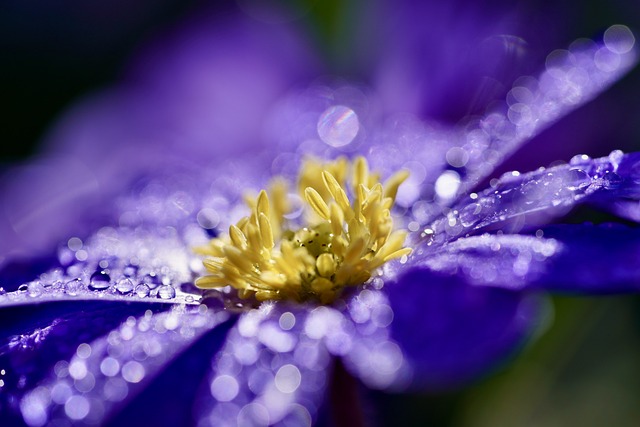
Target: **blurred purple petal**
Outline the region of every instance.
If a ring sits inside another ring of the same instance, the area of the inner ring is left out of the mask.
[[[84,342],[89,342],[106,333],[116,326],[129,315],[139,315],[150,307],[145,305],[127,306],[114,306],[96,302],[89,302],[82,305],[78,304],[73,305],[61,303],[42,305],[38,307],[38,315],[34,316],[33,307],[2,308],[3,322],[0,332],[0,379],[2,383],[2,392],[0,396],[0,421],[17,413],[19,400],[27,391],[31,390],[52,371],[62,369],[64,364],[56,363],[69,358],[75,353],[78,346]]]
[[[462,238],[439,248],[419,252],[411,262],[411,268],[426,268],[438,274],[450,276],[463,283],[474,285],[491,286],[514,290],[540,289],[590,294],[635,292],[640,289],[640,274],[636,261],[640,255],[640,233],[637,229],[615,224],[599,225],[552,225],[539,231],[544,237],[520,235],[486,235]]]
[[[198,425],[279,425],[310,426],[319,415],[319,411],[323,404],[332,366],[331,357],[320,336],[314,336],[314,330],[309,330],[309,317],[308,308],[290,307],[286,305],[263,304],[260,308],[245,312],[230,332],[225,345],[215,359],[213,371],[206,381],[206,392],[199,402],[196,412],[200,417]]]
[[[540,296],[494,288],[467,286],[454,278],[435,274],[424,268],[415,267],[408,270],[395,281],[386,286],[394,316],[391,325],[392,337],[402,349],[407,363],[413,370],[413,388],[451,388],[479,377],[513,354],[532,334],[541,319],[542,300]]]
[[[604,40],[598,44],[588,40],[579,40],[573,43],[568,50],[555,50],[547,57],[546,68],[537,78],[526,76],[517,80],[507,96],[507,102],[489,113],[478,121],[467,126],[462,142],[462,148],[468,153],[468,160],[458,171],[462,177],[462,182],[457,194],[464,194],[472,189],[521,145],[553,123],[580,106],[590,101],[617,81],[637,63],[637,55],[634,47],[635,39],[628,27],[617,25],[609,28],[605,33]]]
[[[30,426],[40,426],[53,422],[67,421],[77,425],[92,425],[108,419],[148,385],[170,361],[200,338],[205,333],[229,318],[227,312],[210,313],[203,307],[197,310],[181,308],[155,315],[149,311],[139,318],[130,317],[116,329],[97,340],[80,344],[74,356],[68,361],[57,364],[58,369],[51,373],[49,378],[25,395],[20,402],[20,409],[26,423]]]
[[[637,261],[640,256],[640,230],[616,224],[586,225],[562,225],[544,228],[544,236],[559,241],[563,248],[558,254],[550,259],[546,274],[534,281],[532,285],[550,290],[582,294],[604,294],[634,292],[640,291],[640,274]]]

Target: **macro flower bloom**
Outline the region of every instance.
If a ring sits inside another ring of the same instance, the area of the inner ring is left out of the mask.
[[[550,124],[589,100],[620,78],[635,63],[634,38],[628,28],[618,25],[606,30],[603,42],[577,41],[568,50],[553,52],[539,76],[518,78],[504,103],[454,129],[399,114],[381,121],[375,91],[342,83],[318,84],[279,99],[266,124],[264,147],[247,142],[254,134],[241,126],[244,116],[231,112],[209,129],[205,108],[200,117],[171,110],[180,102],[202,106],[208,95],[196,80],[191,92],[169,88],[149,101],[145,90],[100,101],[66,136],[88,135],[97,120],[110,133],[105,141],[139,138],[151,146],[140,164],[127,158],[127,144],[111,147],[117,158],[104,160],[110,167],[97,173],[115,179],[113,205],[91,204],[109,219],[85,236],[68,238],[59,248],[52,268],[0,296],[0,308],[14,321],[4,330],[0,344],[0,405],[3,421],[33,425],[131,424],[141,421],[135,407],[154,408],[143,420],[154,425],[308,425],[326,420],[327,393],[341,393],[335,377],[351,375],[370,387],[394,391],[454,387],[478,376],[515,351],[536,329],[544,306],[540,289],[595,293],[637,291],[640,269],[635,267],[640,242],[637,229],[620,225],[546,225],[579,204],[590,204],[637,222],[640,194],[640,155],[615,151],[600,160],[578,155],[565,164],[528,173],[511,172],[491,180],[486,190],[475,190],[510,153]],[[220,150],[221,162],[203,165],[196,161],[200,139],[227,137],[232,143]],[[294,75],[285,62],[256,73],[271,82],[246,91],[266,104],[281,68]],[[212,67],[234,80],[234,60],[220,47],[221,60]],[[186,139],[185,159],[175,159],[168,147]],[[140,127],[121,124],[128,116],[147,119]],[[130,167],[127,177],[118,176],[118,161]],[[263,111],[257,107],[248,120],[249,128]],[[248,189],[258,196],[248,196],[250,213],[242,201]],[[184,129],[179,138],[161,133]],[[190,61],[192,52],[187,51],[178,66]],[[354,183],[347,185],[351,158]],[[194,248],[208,256],[203,263]],[[234,145],[253,150],[249,156]],[[194,284],[215,289],[201,292]],[[146,109],[162,100],[156,111]],[[211,90],[218,94],[224,82]],[[206,134],[211,129],[228,133]],[[72,171],[87,176],[81,167]]]

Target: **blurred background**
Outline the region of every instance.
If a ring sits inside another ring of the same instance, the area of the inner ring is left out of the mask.
[[[324,64],[324,72],[371,85],[368,69],[376,60],[376,49],[388,36],[379,30],[384,27],[384,12],[393,2],[354,0],[301,0],[216,2],[165,0],[116,1],[102,3],[68,0],[36,4],[17,0],[6,0],[0,3],[0,172],[10,165],[30,159],[56,120],[79,99],[121,81],[131,60],[149,41],[204,10],[222,14],[239,11],[261,22],[289,23],[312,45]],[[638,426],[640,422],[640,299],[636,296],[585,298],[562,296],[550,300],[548,326],[511,361],[468,388],[435,394],[397,395],[367,392],[365,409],[380,425],[484,426]],[[610,24],[624,24],[640,34],[640,6],[634,1],[563,1],[490,1],[483,5],[457,0],[443,25],[453,33],[474,13],[486,24],[508,20],[514,38],[503,38],[504,60],[490,78],[508,87],[517,76],[539,71],[548,52],[556,48],[564,48],[578,37],[599,37]],[[510,168],[530,169],[530,156],[545,159],[538,166],[569,158],[579,150],[595,157],[608,154],[612,149],[640,150],[640,73],[637,69],[596,101],[587,105],[540,136],[559,141],[541,156],[532,143],[519,152],[510,164]],[[467,114],[481,112],[484,106],[476,95],[484,91],[487,79],[474,78],[484,70],[463,70],[457,101],[421,105],[415,110],[426,117],[453,125]],[[575,213],[573,220],[607,221],[586,210]],[[442,38],[429,41],[446,47],[450,34],[442,34]],[[585,123],[592,125],[586,141],[580,140]],[[429,14],[429,2],[423,2],[416,10]],[[410,1],[400,1],[403,7],[413,8]],[[466,55],[463,50],[449,55]]]

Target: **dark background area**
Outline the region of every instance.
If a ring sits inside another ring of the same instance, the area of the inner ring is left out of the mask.
[[[39,141],[56,118],[80,97],[117,81],[129,59],[144,42],[205,5],[210,8],[209,2],[168,0],[115,1],[107,3],[84,2],[79,0],[67,0],[34,4],[18,0],[8,0],[0,3],[0,128],[0,165],[26,158],[36,150]],[[640,7],[632,1],[592,1],[583,2],[522,1],[510,3],[510,7],[523,11],[526,19],[531,19],[522,29],[524,40],[541,40],[561,49],[577,37],[595,37],[612,23],[624,23],[637,31],[640,26]],[[368,6],[361,0],[342,1],[292,0],[269,0],[280,7],[290,9],[298,24],[318,46],[335,72],[343,75],[351,72],[349,61],[351,57],[349,33],[352,23],[359,19],[359,11]],[[637,71],[616,87],[614,95],[624,94],[627,86],[640,87]],[[234,1],[213,3],[221,10],[237,7]],[[241,5],[250,4],[252,0],[238,0]],[[545,26],[554,25],[553,31],[546,31]]]

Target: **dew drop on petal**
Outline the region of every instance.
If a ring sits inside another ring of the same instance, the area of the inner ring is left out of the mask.
[[[607,172],[603,178],[603,180],[605,188],[609,189],[613,189],[618,188],[621,184],[623,180],[617,173],[613,172]]]
[[[623,54],[627,53],[633,49],[635,42],[635,38],[629,27],[622,25],[613,25],[606,30],[603,37],[605,45],[609,50],[618,54]]]
[[[148,296],[150,292],[150,291],[149,287],[145,284],[140,284],[135,287],[135,292],[138,297],[143,298]]]
[[[122,368],[122,376],[127,382],[132,383],[139,383],[144,378],[145,374],[145,367],[138,362],[134,361],[128,361]]]
[[[438,177],[435,183],[435,189],[436,193],[441,199],[445,200],[449,200],[453,198],[457,193],[461,183],[460,176],[457,172],[453,171],[445,171]]]
[[[90,279],[89,288],[93,290],[102,290],[107,289],[110,285],[110,276],[106,271],[102,270],[98,270],[91,275]]]
[[[584,154],[580,154],[572,157],[569,163],[570,165],[574,166],[578,166],[585,165],[592,161],[591,160],[591,159],[588,155]]]
[[[78,421],[83,419],[89,414],[90,408],[90,403],[84,396],[74,395],[69,398],[65,404],[64,409],[66,414],[70,419]]]
[[[39,282],[32,282],[28,284],[28,289],[27,289],[29,296],[33,297],[37,297],[41,295],[44,290],[44,286]]]
[[[279,323],[280,327],[284,330],[290,330],[294,327],[296,322],[296,318],[294,314],[290,312],[286,312],[281,315],[279,319]]]
[[[351,109],[345,106],[338,105],[330,107],[321,114],[317,124],[317,131],[322,141],[333,147],[342,147],[352,142],[358,133],[360,125],[356,113]]]
[[[285,393],[292,393],[296,391],[300,385],[301,381],[301,374],[298,368],[292,364],[288,364],[281,367],[277,372],[275,378],[275,383],[276,387],[280,392]]]
[[[469,156],[468,152],[464,149],[460,147],[453,147],[447,151],[446,155],[446,159],[449,164],[453,167],[459,168],[463,167],[467,164],[469,160]]]
[[[234,377],[229,375],[221,375],[216,377],[211,384],[211,393],[213,397],[217,400],[221,402],[227,402],[233,400],[237,395],[239,391],[239,387],[238,383]]]
[[[163,285],[158,288],[158,292],[157,294],[160,299],[171,299],[175,298],[176,295],[176,291],[174,287],[170,285]]]
[[[220,217],[216,210],[209,208],[204,208],[198,212],[197,217],[197,221],[199,225],[203,228],[208,229],[213,229],[218,226],[220,221]]]
[[[103,359],[100,365],[100,370],[105,376],[109,377],[113,377],[118,374],[120,369],[120,365],[117,359],[111,357],[107,357]]]
[[[72,237],[68,240],[67,244],[68,248],[73,251],[77,251],[81,249],[83,245],[83,243],[81,239],[77,237]]]
[[[589,175],[584,171],[580,169],[574,168],[569,170],[569,174],[567,178],[567,188],[573,191],[585,188],[591,184],[591,179]]]
[[[134,284],[131,279],[127,278],[123,278],[118,281],[115,288],[118,292],[122,294],[126,294],[132,292],[134,288]]]

